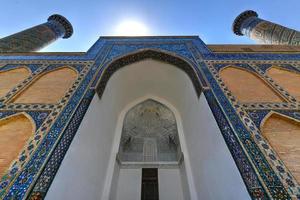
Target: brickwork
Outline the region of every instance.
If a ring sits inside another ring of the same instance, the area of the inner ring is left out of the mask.
[[[29,85],[25,91],[20,93],[13,101],[15,103],[57,103],[63,96],[73,83],[77,77],[77,72],[70,68],[64,67],[63,68],[57,69],[53,71],[48,72],[35,79],[31,85]]]
[[[0,176],[2,176],[6,171],[14,159],[18,159],[18,155],[25,145],[30,136],[32,136],[35,130],[35,126],[29,118],[23,114],[18,114],[13,116],[0,120]]]
[[[298,182],[300,182],[300,126],[300,122],[296,122],[296,121],[277,114],[273,114],[269,117],[268,117],[262,127],[262,134],[268,141],[276,151],[276,152],[291,172]]]
[[[9,91],[19,83],[25,79],[30,75],[30,71],[25,67],[21,67],[19,68],[0,72],[0,97],[2,97],[6,95]]]
[[[267,75],[273,79],[274,81],[285,89],[299,101],[300,101],[300,87],[299,89],[300,83],[300,73],[294,72],[281,68],[276,67],[272,67],[267,71]]]
[[[253,73],[243,69],[234,67],[228,67],[220,71],[220,75],[226,85],[231,91],[236,98],[241,102],[283,102],[284,100],[279,96],[262,80],[257,76],[253,74]]]

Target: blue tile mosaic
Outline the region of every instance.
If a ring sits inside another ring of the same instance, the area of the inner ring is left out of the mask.
[[[51,111],[14,111],[10,110],[12,111],[0,111],[0,120],[4,118],[11,117],[9,116],[15,115],[19,113],[25,113],[29,115],[34,121],[37,129],[41,126],[44,121],[48,116],[50,112]]]
[[[286,117],[292,118],[296,120],[300,120],[300,112],[297,110],[283,110],[277,109],[279,110],[272,109],[274,110],[248,110],[247,112],[257,127],[261,127],[261,123],[270,112],[274,113],[278,113],[283,115],[284,116],[288,116]]]
[[[231,66],[238,67],[245,69],[248,69],[249,71],[256,72],[249,64],[239,63],[230,63],[232,64],[228,63],[224,64],[225,63],[217,63],[219,64],[214,64],[214,66],[217,70],[218,71],[219,71],[225,67]]]
[[[84,67],[84,65],[75,64],[77,65],[69,64],[63,64],[65,65],[59,64],[53,64],[55,65],[50,65],[42,72],[49,71],[54,70],[54,69],[62,67],[67,67],[65,66],[70,67],[71,67],[75,69],[76,69],[77,72],[80,73]]]
[[[253,53],[216,53],[214,54],[208,54],[204,56],[204,59],[211,60],[270,60],[293,61],[299,61],[300,59],[300,53],[298,54],[279,54],[259,53],[261,54]]]
[[[300,70],[289,64],[280,64],[282,65],[274,64],[258,64],[257,66],[265,73],[269,68],[273,66],[280,67],[284,69],[288,69],[288,70],[296,72],[300,72]]]
[[[42,66],[38,64],[28,64],[24,65],[8,64],[4,66],[5,67],[0,68],[0,72],[3,71],[5,71],[18,68],[24,66],[25,66],[30,69],[32,73],[37,71],[37,69],[38,69]]]
[[[1,179],[0,184],[0,199],[20,199],[24,198],[35,199],[43,199],[47,192],[65,154],[82,120],[91,100],[95,94],[96,87],[103,78],[104,69],[112,70],[112,63],[121,57],[128,58],[128,54],[134,53],[137,60],[146,50],[174,56],[189,64],[192,70],[186,71],[196,77],[195,89],[203,92],[207,100],[229,149],[234,159],[250,195],[254,199],[284,199],[299,198],[300,190],[296,192],[298,187],[292,177],[282,180],[281,172],[285,170],[283,166],[276,166],[278,170],[271,166],[270,160],[279,159],[273,154],[264,155],[257,142],[262,140],[259,135],[252,136],[249,129],[259,127],[261,121],[272,109],[255,109],[243,111],[231,103],[236,99],[227,97],[205,62],[214,61],[229,61],[236,66],[254,71],[252,67],[253,62],[264,71],[269,67],[271,63],[262,63],[269,61],[286,61],[285,67],[296,70],[289,62],[294,63],[300,61],[300,54],[263,54],[213,53],[208,48],[198,37],[179,37],[113,38],[105,37],[100,39],[83,55],[29,55],[0,55],[0,62],[7,64],[0,71],[18,66],[26,65],[34,72],[44,65],[48,71],[66,65],[76,68],[80,75],[61,102],[55,105],[20,105],[23,110],[16,111],[16,105],[9,104],[5,99],[1,101],[0,118],[11,115],[17,112],[25,112],[33,118],[42,133],[36,135],[36,145],[27,157],[21,157],[20,166],[10,169],[11,175]],[[275,111],[300,120],[300,113],[287,103],[287,109],[278,109]],[[212,63],[217,71],[228,65],[228,63]],[[235,61],[251,61],[251,64],[247,63],[235,63]],[[11,93],[9,98],[18,93],[17,89]],[[247,115],[251,116],[248,120],[243,120]],[[251,123],[255,124],[250,126],[246,125]]]

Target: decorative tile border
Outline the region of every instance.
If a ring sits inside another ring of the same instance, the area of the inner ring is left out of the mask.
[[[243,69],[245,69],[254,73],[263,80],[264,80],[266,84],[270,86],[274,91],[287,101],[288,102],[276,103],[271,102],[249,103],[237,103],[241,105],[246,109],[298,109],[298,104],[296,99],[291,95],[283,88],[273,80],[269,77],[267,76],[263,70],[267,68],[260,69],[261,65],[267,66],[266,65],[272,66],[277,64],[272,64],[260,64],[264,62],[249,61],[247,62],[233,61],[217,61],[219,62],[213,61],[206,61],[206,63],[212,66],[218,72],[223,69],[227,67],[231,66]],[[219,78],[218,83],[219,81],[220,85],[225,93],[226,93],[227,97],[233,100],[237,101],[234,96],[225,85],[225,83],[221,80],[219,76],[218,75]],[[288,66],[290,65],[281,65],[281,67]]]
[[[84,61],[76,60],[51,60],[47,59],[43,60],[33,60],[29,59],[23,60],[22,59],[16,60],[4,60],[0,59],[0,65],[3,65],[4,68],[7,65],[11,65],[9,66],[16,65],[24,65],[28,66],[33,65],[40,65],[44,64],[48,65],[55,64],[67,65],[80,64],[93,64],[94,62],[94,60],[88,60]],[[23,59],[28,57],[26,56],[22,56]],[[49,58],[49,56],[47,56],[44,58]]]
[[[35,124],[36,129],[37,129],[41,126],[44,121],[48,116],[50,112],[51,111],[42,111],[38,110],[30,111],[15,111],[9,110],[11,111],[0,111],[0,120],[4,118],[5,118],[21,113],[25,113],[30,116],[33,120]]]
[[[68,91],[58,104],[15,104],[7,103],[3,104],[1,110],[14,111],[19,111],[28,110],[25,112],[31,112],[37,110],[52,112],[50,114],[41,126],[37,130],[35,134],[30,138],[27,144],[15,162],[10,168],[7,173],[7,175],[3,176],[0,183],[0,197],[5,195],[8,191],[8,187],[12,188],[17,177],[20,177],[24,171],[24,166],[26,166],[26,163],[30,163],[34,158],[33,158],[43,139],[43,138],[48,136],[49,131],[60,114],[69,101],[73,94],[77,92],[78,88],[82,81],[86,76],[91,67],[90,65],[76,65],[75,70],[80,71],[77,80],[75,80],[74,84],[70,87]],[[45,64],[42,71],[46,72],[50,70],[54,70],[63,67],[60,65],[48,65],[51,67],[47,67]],[[19,196],[15,196],[12,198],[19,198]],[[23,84],[30,84],[29,81]],[[15,91],[14,94],[15,94],[19,91]],[[33,81],[33,78],[29,79]],[[63,126],[66,124],[62,124]]]
[[[251,135],[251,139],[254,145],[253,147],[247,147],[247,143],[243,144],[250,155],[254,151],[262,153],[261,157],[257,163],[257,169],[259,173],[262,177],[274,177],[271,179],[268,178],[264,180],[267,187],[269,187],[269,192],[271,192],[273,199],[275,195],[277,197],[286,189],[292,197],[300,196],[300,188],[296,181],[288,170],[283,164],[283,163],[276,154],[275,152],[265,139],[262,137],[258,127],[256,127],[254,123],[248,115],[243,106],[235,99],[231,93],[226,87],[219,75],[217,70],[212,63],[206,62],[210,72],[212,73],[214,77],[211,81],[216,81],[216,89],[213,88],[214,93],[222,88],[222,92],[219,93],[221,99],[223,100],[222,96],[226,96],[228,103],[221,103],[222,107],[230,107],[234,108],[234,112],[238,114],[237,117],[243,122],[242,125],[247,129],[244,129],[247,133]],[[255,152],[255,157],[250,159],[253,161],[258,158],[258,154]],[[275,185],[279,185],[275,187],[277,191],[273,190]],[[295,110],[294,106],[289,108],[291,108]],[[269,164],[263,164],[264,162]],[[280,188],[281,186],[281,190],[277,190]],[[280,180],[279,182],[278,177]]]
[[[37,70],[43,66],[40,64],[29,64],[25,65],[15,64],[4,64],[3,67],[0,68],[0,72],[6,71],[14,69],[21,67],[25,67],[31,71],[31,73],[33,73]]]
[[[292,63],[294,61],[299,61],[300,59],[300,53],[296,54],[284,54],[276,53],[272,54],[268,53],[214,53],[216,54],[211,54],[205,55],[204,59],[209,60],[231,60],[229,61],[238,60],[253,60],[258,61],[262,60],[269,61],[288,61]]]
[[[277,113],[279,114],[295,120],[300,121],[300,111],[298,110],[277,110],[271,109],[273,110],[247,110],[247,112],[252,121],[255,123],[256,127],[261,127],[261,125],[266,116],[270,114],[271,113]]]
[[[298,68],[290,64],[257,64],[257,67],[262,71],[264,72],[262,73],[266,73],[267,70],[272,67],[277,67],[282,68],[289,71],[299,73],[300,71]]]
[[[261,182],[261,178],[257,174],[255,168],[249,159],[249,155],[247,155],[241,147],[239,135],[235,134],[231,124],[228,121],[228,120],[224,114],[224,112],[220,106],[219,102],[216,99],[212,91],[205,91],[204,93],[207,100],[216,120],[228,147],[231,153],[240,172],[244,182],[250,195],[254,199],[259,199],[263,200],[265,199],[269,199],[269,195],[265,189],[264,185]],[[285,198],[288,199],[288,196],[283,192]]]
[[[54,104],[32,104],[16,103],[8,103],[10,104],[6,104],[2,105],[0,111],[3,110],[13,110],[18,111],[29,110],[27,111],[36,110],[43,110],[48,111],[46,110],[51,110],[57,106]]]
[[[4,97],[0,97],[0,108],[4,108],[6,106],[5,103],[12,97],[19,92],[28,84],[33,80],[35,76],[41,73],[46,67],[46,65],[40,65],[39,68],[38,68],[24,80],[20,83],[18,84],[7,93]],[[15,68],[14,65],[8,65],[10,66],[14,68]],[[26,67],[28,66],[26,65],[25,65]]]
[[[221,63],[226,63],[230,64],[234,63],[249,64],[249,65],[254,64],[265,64],[280,65],[284,65],[288,64],[293,65],[298,65],[300,64],[300,60],[269,60],[265,59],[255,60],[247,60],[243,59],[233,60],[218,60],[204,59],[204,61],[214,64]]]
[[[254,110],[261,109],[281,109],[294,110],[298,110],[297,105],[296,105],[292,103],[272,103],[266,102],[264,103],[238,103],[245,109],[249,109],[247,110],[254,109]]]
[[[48,161],[44,169],[39,177],[36,182],[34,187],[33,187],[32,191],[29,195],[28,199],[42,199],[45,197],[48,190],[52,182],[53,181],[58,169],[69,147],[84,116],[91,101],[91,98],[84,98],[80,104],[77,110],[65,131],[60,141],[56,147],[52,155]]]
[[[202,88],[201,83],[195,70],[188,62],[182,59],[178,58],[178,56],[174,55],[170,55],[160,50],[161,51],[156,51],[148,49],[146,50],[139,51],[136,53],[130,54],[120,58],[119,57],[112,62],[107,65],[104,70],[101,70],[102,74],[99,80],[100,80],[96,87],[97,94],[101,98],[104,91],[107,83],[109,79],[116,71],[125,66],[133,63],[136,62],[149,58],[162,61],[174,65],[180,69],[187,73],[193,84],[195,89],[198,96],[199,98]]]
[[[272,87],[290,102],[296,106],[297,106],[296,102],[298,101],[287,91],[283,88],[270,77],[262,70],[261,70],[259,66],[253,65],[252,67],[255,69],[260,76],[262,78],[268,82]],[[290,70],[290,66],[288,65],[282,65],[281,67],[284,69]],[[294,72],[296,71],[294,70],[293,70]]]
[[[232,95],[228,96],[228,92],[222,86],[216,69],[213,65],[221,62],[225,64],[238,62],[243,66],[249,66],[251,70],[257,70],[258,64],[290,64],[298,69],[300,56],[296,54],[213,54],[201,40],[196,37],[178,38],[103,38],[97,41],[85,55],[59,56],[0,56],[0,65],[21,64],[19,65],[39,64],[43,66],[43,72],[46,67],[60,65],[76,65],[76,70],[81,73],[78,79],[58,104],[48,107],[49,111],[43,110],[42,105],[22,105],[8,104],[10,98],[24,87],[21,85],[2,101],[0,112],[9,112],[13,111],[32,112],[39,109],[43,112],[50,112],[35,134],[36,138],[32,153],[24,153],[27,157],[18,170],[10,171],[16,174],[0,181],[0,198],[9,199],[19,199],[23,198],[38,199],[44,198],[51,183],[85,113],[94,94],[94,90],[88,88],[95,88],[97,82],[105,80],[105,68],[115,69],[112,66],[108,67],[109,63],[113,63],[121,57],[140,51],[148,51],[153,54],[166,53],[178,59],[174,64],[180,63],[181,68],[185,61],[193,68],[190,76],[197,77],[197,85],[194,84],[199,93],[202,89],[208,101],[228,147],[235,161],[251,197],[255,199],[290,199],[298,196],[300,200],[300,190],[298,185],[271,148],[261,136],[251,113],[264,112],[265,108],[272,110],[279,107],[281,113],[296,112],[293,101],[288,103],[285,109],[283,104],[278,105],[264,104],[261,110],[259,103],[253,108],[244,109],[245,105],[240,105]],[[126,65],[133,60],[129,60],[116,66]],[[162,59],[159,55],[156,59]],[[102,81],[102,86],[106,84]],[[32,80],[31,78],[25,84]]]

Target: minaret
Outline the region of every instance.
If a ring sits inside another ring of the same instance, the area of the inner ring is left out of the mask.
[[[290,45],[300,45],[300,32],[265,20],[258,18],[258,14],[255,11],[249,10],[243,12],[235,19],[232,27],[235,34],[240,36],[245,35],[256,41],[261,44],[269,44]]]
[[[37,51],[41,49],[59,38],[69,38],[73,33],[73,29],[71,23],[64,17],[58,14],[54,14],[49,17],[47,22],[33,27],[17,33],[0,39],[0,53],[9,52],[28,52]]]

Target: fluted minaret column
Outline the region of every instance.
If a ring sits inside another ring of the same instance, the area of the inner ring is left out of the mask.
[[[56,14],[49,17],[47,22],[33,27],[17,33],[4,38],[0,39],[0,53],[7,52],[30,52],[39,50],[53,42],[59,38],[69,38],[73,33],[73,29],[71,24],[65,17]]]
[[[237,35],[241,36],[245,35],[256,41],[261,44],[269,44],[292,45],[300,45],[300,32],[262,19],[258,18],[258,14],[254,11],[250,10],[246,10],[248,11],[243,12],[234,20],[233,27],[233,32]]]

